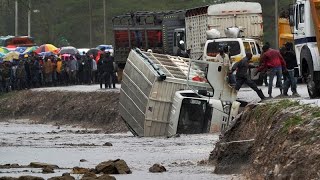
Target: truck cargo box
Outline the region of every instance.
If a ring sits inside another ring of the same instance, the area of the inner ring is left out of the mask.
[[[217,29],[221,33],[221,37],[226,37],[224,31],[227,27],[240,27],[243,31],[242,36],[246,38],[251,38],[261,40],[263,35],[263,30],[262,9],[260,3],[248,2],[227,2],[229,3],[218,4],[187,10],[185,19],[186,25],[186,35],[187,49],[190,49],[190,57],[193,59],[198,59],[203,53],[203,48],[205,43],[207,39],[206,35],[206,31],[212,29]]]
[[[142,136],[164,136],[168,135],[169,118],[172,102],[176,91],[193,89],[198,90],[211,90],[210,85],[206,82],[194,81],[190,80],[187,84],[188,74],[190,79],[194,76],[200,75],[201,76],[203,72],[196,67],[192,67],[189,74],[188,73],[188,59],[174,56],[152,53],[143,52],[138,49],[133,49],[130,53],[127,60],[126,66],[124,70],[120,94],[120,114],[135,135]]]

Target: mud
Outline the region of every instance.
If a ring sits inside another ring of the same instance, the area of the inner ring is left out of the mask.
[[[284,100],[276,103],[261,104],[248,106],[230,130],[225,133],[211,153],[210,158],[210,162],[217,166],[214,172],[230,174],[242,172],[249,179],[319,179],[320,165],[320,118],[319,107],[312,107],[308,105],[301,105],[297,102],[288,100]]]
[[[72,92],[58,91],[54,92],[44,91],[35,91],[27,90],[25,91],[13,92],[6,94],[0,94],[0,120],[15,119],[31,119],[39,123],[54,123],[57,125],[80,125],[87,128],[100,128],[106,133],[128,132],[128,130],[125,124],[122,120],[119,114],[118,108],[119,92]],[[88,133],[86,132],[77,132],[80,133]]]

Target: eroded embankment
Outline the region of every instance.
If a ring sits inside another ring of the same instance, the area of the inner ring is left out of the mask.
[[[125,132],[129,131],[121,118],[118,110],[119,92],[63,92],[59,91],[55,92],[37,91],[26,90],[26,91],[13,92],[0,95],[0,120],[12,119],[27,118],[41,122],[51,122],[59,124],[72,124],[95,128],[102,128],[106,133]]]
[[[247,106],[232,128],[226,132],[210,155],[210,161],[216,165],[215,172],[221,174],[243,173],[249,179],[320,179],[320,108],[306,105],[301,105],[297,102],[285,100],[275,103],[252,105]]]

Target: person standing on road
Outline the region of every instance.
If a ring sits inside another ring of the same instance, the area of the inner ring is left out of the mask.
[[[248,72],[249,67],[250,68],[255,68],[255,66],[249,64],[249,62],[252,58],[252,54],[250,53],[246,53],[246,57],[234,64],[231,71],[230,70],[231,75],[235,70],[236,72],[236,85],[235,89],[238,91],[243,86],[241,85],[246,84],[255,91],[262,101],[263,100],[266,98],[260,88],[259,90],[257,86],[249,77]]]
[[[106,52],[106,59],[105,57],[106,61],[106,83],[109,89],[110,87],[111,89],[111,81],[113,85],[113,88],[115,88],[115,83],[114,79],[116,78],[113,77],[114,71],[114,65],[113,61],[114,63],[113,57],[110,56],[110,52]]]
[[[275,76],[277,76],[277,80],[279,83],[280,94],[282,95],[282,70],[286,71],[286,64],[284,60],[279,51],[269,48],[271,47],[267,44],[262,47],[264,52],[261,58],[262,62],[262,65],[259,67],[257,72],[260,72],[264,70],[268,69],[269,80],[268,87],[268,93],[270,98],[272,98],[272,94],[273,82]]]
[[[291,86],[292,95],[295,96],[299,96],[299,94],[297,92],[297,79],[295,76],[294,70],[298,67],[296,56],[293,50],[293,44],[289,42],[288,41],[285,45],[285,51],[283,57],[286,63],[287,67],[287,75],[284,83],[283,94],[284,96],[288,96],[287,92],[288,92],[289,87]]]

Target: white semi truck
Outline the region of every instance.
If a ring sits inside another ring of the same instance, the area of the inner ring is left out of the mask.
[[[319,55],[320,31],[320,1],[314,0],[297,0],[292,9],[290,15],[290,24],[293,30],[295,50],[301,76],[307,83],[308,90],[310,98],[320,98],[320,59]]]

